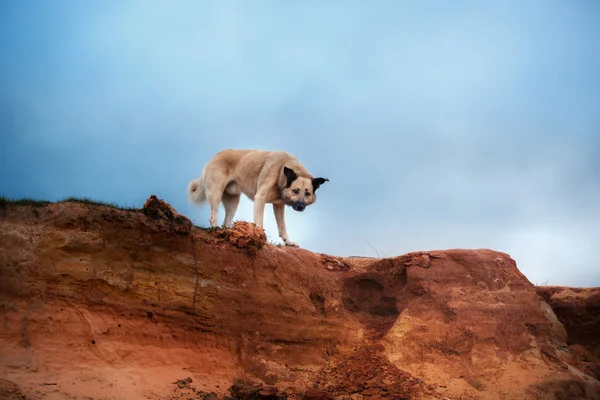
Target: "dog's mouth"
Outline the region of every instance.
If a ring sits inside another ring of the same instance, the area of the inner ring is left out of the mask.
[[[301,212],[305,210],[306,206],[304,203],[303,203],[296,202],[292,203],[292,208],[296,211]]]

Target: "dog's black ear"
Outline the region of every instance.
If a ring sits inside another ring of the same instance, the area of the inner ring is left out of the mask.
[[[287,187],[289,187],[292,183],[298,177],[296,173],[291,169],[284,166],[284,170],[283,171],[287,181]]]
[[[324,183],[330,180],[329,179],[318,177],[320,178],[314,178],[312,179],[313,191],[315,191]]]

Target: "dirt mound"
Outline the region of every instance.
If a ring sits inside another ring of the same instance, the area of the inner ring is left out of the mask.
[[[390,362],[385,355],[381,344],[362,346],[328,368],[323,369],[318,376],[317,387],[328,393],[333,398],[339,398],[343,396],[359,395],[367,398],[375,396],[383,398],[402,399],[418,398],[424,389],[423,381],[400,369]]]
[[[251,256],[255,256],[260,249],[267,244],[267,238],[263,229],[252,223],[241,221],[236,221],[231,229],[222,229],[211,230],[218,237],[225,240],[230,244],[238,248],[246,249]]]
[[[0,215],[0,377],[1,389],[13,396],[85,399],[253,398],[326,399],[396,398],[437,399],[558,398],[568,396],[598,399],[598,383],[575,355],[587,351],[587,347],[566,347],[567,333],[550,308],[508,255],[490,250],[458,250],[419,252],[385,259],[339,258],[295,248],[268,245],[263,231],[252,224],[239,222],[230,230],[196,228],[165,202],[151,195],[142,211],[124,211],[104,205],[59,203],[36,206],[5,204]]]

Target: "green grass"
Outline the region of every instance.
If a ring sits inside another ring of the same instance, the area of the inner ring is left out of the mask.
[[[90,198],[84,197],[66,197],[58,202],[65,202],[85,204],[92,205],[107,206],[109,207],[127,211],[140,211],[139,208],[121,206],[117,204],[112,202],[98,201]]]
[[[6,207],[9,205],[25,205],[39,207],[47,205],[51,203],[51,202],[43,200],[37,200],[26,198],[10,199],[4,196],[0,196],[0,207]]]
[[[120,206],[111,202],[98,201],[88,198],[72,197],[68,197],[56,202],[59,203],[63,202],[70,203],[76,203],[92,205],[108,206],[109,207],[127,211],[140,211],[140,208],[126,207]],[[10,199],[4,196],[0,196],[0,209],[9,206],[7,205],[24,206],[30,206],[39,207],[51,204],[52,202],[45,200],[36,200],[28,198],[24,198]]]

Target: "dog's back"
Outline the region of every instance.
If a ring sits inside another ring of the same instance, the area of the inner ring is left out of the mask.
[[[207,189],[219,187],[225,188],[228,184],[235,181],[240,187],[243,192],[251,198],[253,197],[256,190],[256,182],[261,171],[267,161],[274,155],[294,157],[283,152],[237,149],[226,149],[217,153],[207,162],[202,171],[200,178],[190,182],[188,186],[188,195],[191,202],[199,204],[207,200]]]

